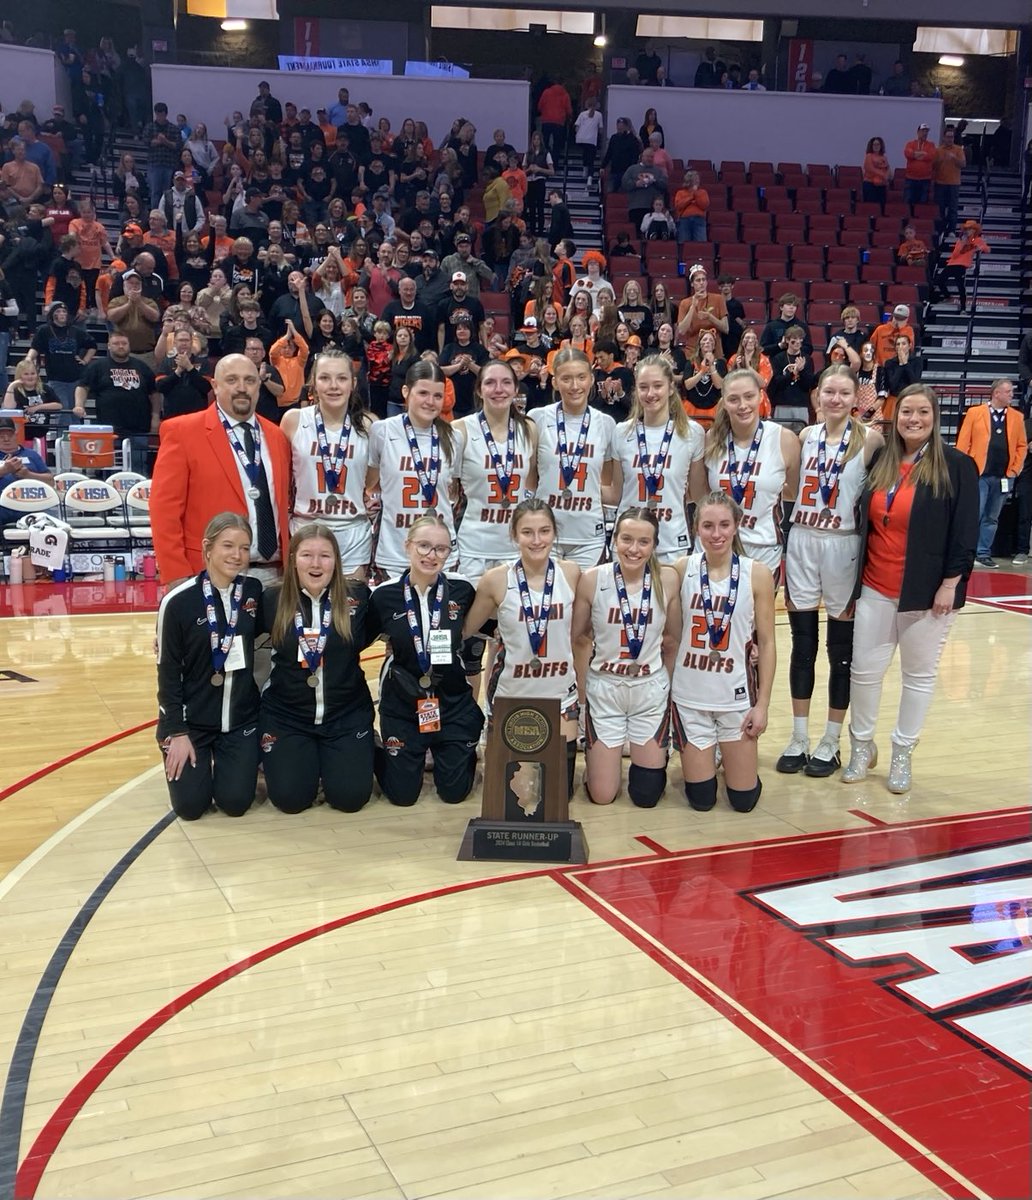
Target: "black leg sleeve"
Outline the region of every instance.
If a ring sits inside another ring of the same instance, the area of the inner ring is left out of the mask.
[[[789,615],[792,643],[789,672],[790,694],[794,700],[808,700],[812,697],[815,681],[815,664],[819,642],[819,615],[816,611],[800,612],[789,611]]]
[[[850,700],[850,675],[853,651],[853,621],[829,619],[827,629],[827,653],[829,661],[829,706],[833,709],[848,709]]]

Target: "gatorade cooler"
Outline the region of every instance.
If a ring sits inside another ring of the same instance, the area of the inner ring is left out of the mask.
[[[113,469],[115,465],[115,435],[113,427],[105,425],[74,425],[69,427],[70,453],[70,466],[76,468]]]

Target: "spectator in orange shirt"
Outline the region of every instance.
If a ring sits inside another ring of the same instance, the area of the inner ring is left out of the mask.
[[[163,254],[165,261],[164,268],[159,273],[163,275],[167,281],[176,281],[179,276],[178,266],[175,256],[175,234],[168,229],[165,214],[161,209],[152,209],[148,217],[148,230],[145,236],[147,244],[158,248]]]
[[[867,144],[862,171],[862,197],[864,202],[878,203],[884,208],[887,198],[887,188],[892,175],[891,168],[885,153],[884,140],[879,137],[872,137]]]
[[[202,247],[207,250],[212,236],[215,236],[215,249],[214,260],[218,261],[230,255],[232,251],[235,239],[227,234],[228,226],[227,217],[220,215],[213,215],[210,222],[211,232],[205,236],[202,242]]]
[[[113,253],[106,230],[96,219],[96,212],[92,200],[84,197],[79,203],[79,215],[70,222],[69,231],[77,240],[79,247],[79,265],[86,288],[86,304],[88,308],[97,308],[96,285],[101,270],[103,253],[113,258]]]
[[[508,155],[508,167],[502,174],[502,178],[508,186],[512,197],[517,203],[517,212],[523,213],[528,187],[527,175],[519,165],[518,154],[514,151]]]
[[[562,154],[565,145],[566,127],[573,115],[570,97],[564,85],[557,80],[544,89],[538,101],[538,112],[542,123],[541,130],[546,150],[550,152],[555,160]]]
[[[915,330],[909,325],[910,309],[906,304],[897,304],[892,312],[891,320],[878,325],[872,333],[870,341],[874,348],[876,366],[881,367],[890,359],[894,357],[896,352],[896,338],[901,335],[909,337],[912,349],[916,343]]]
[[[944,229],[951,232],[957,228],[961,172],[966,163],[966,154],[963,147],[957,145],[955,128],[951,126],[944,131],[942,141],[935,150],[932,166],[932,174],[935,201],[939,208],[941,224]]]
[[[690,294],[678,306],[676,330],[689,359],[693,360],[697,357],[699,337],[704,328],[727,333],[729,328],[726,305],[722,295],[708,292],[708,277],[704,266],[696,264],[689,271]]]
[[[914,226],[908,224],[904,229],[904,239],[897,250],[897,260],[908,265],[924,265],[928,262],[929,249],[926,243],[917,237]]]
[[[706,215],[710,206],[710,198],[708,192],[700,186],[700,177],[696,171],[686,171],[683,177],[683,185],[675,194],[673,207],[674,215],[677,219],[677,238],[679,242],[706,242],[707,236]]]
[[[977,221],[969,220],[962,223],[961,232],[945,265],[940,267],[935,276],[930,297],[933,303],[949,297],[949,281],[956,281],[958,289],[959,311],[963,312],[966,308],[966,295],[965,278],[967,270],[972,266],[977,252],[990,253],[990,247],[981,236],[981,226]]]
[[[929,126],[924,122],[918,126],[916,139],[907,142],[904,147],[904,155],[906,162],[905,172],[904,201],[910,205],[927,203],[935,153],[935,148],[928,138]]]
[[[309,354],[308,344],[298,332],[290,319],[286,319],[286,334],[271,345],[269,359],[272,365],[278,372],[283,384],[283,391],[276,399],[281,410],[295,405],[300,400],[305,379],[305,369]]]

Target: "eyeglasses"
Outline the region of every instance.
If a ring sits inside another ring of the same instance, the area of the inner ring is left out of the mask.
[[[439,546],[424,542],[413,543],[415,551],[421,556],[426,556],[433,555],[438,558],[445,558],[450,552],[451,546]]]

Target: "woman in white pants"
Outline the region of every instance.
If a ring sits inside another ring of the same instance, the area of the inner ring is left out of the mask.
[[[878,759],[874,736],[884,677],[898,645],[904,686],[892,737],[892,756],[887,784],[891,793],[904,794],[911,786],[911,753],[917,744],[931,701],[941,653],[957,610],[964,605],[967,579],[973,566],[978,530],[978,478],[974,460],[944,444],[939,427],[939,407],[935,392],[925,384],[913,384],[900,393],[893,429],[886,434],[886,448],[872,466],[861,505],[859,525],[864,538],[858,575],[851,682],[850,761],[842,776],[844,783],[860,782]]]

